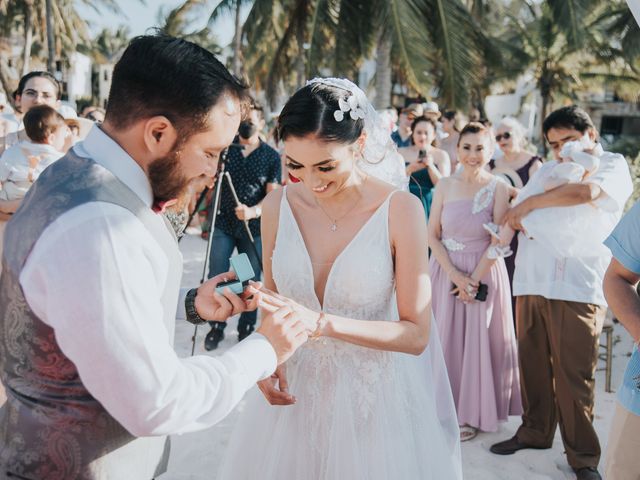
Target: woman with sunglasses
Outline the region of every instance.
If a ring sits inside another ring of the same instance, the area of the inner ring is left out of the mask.
[[[513,187],[519,189],[526,185],[531,177],[542,165],[542,159],[526,149],[527,142],[524,128],[519,121],[512,117],[504,117],[497,127],[495,139],[503,154],[501,158],[493,159],[489,162],[489,168],[494,174],[506,179]],[[518,244],[516,235],[513,239],[510,246],[513,254],[505,259],[510,285],[512,285],[515,268],[515,260]],[[512,297],[512,308],[515,320],[515,297]]]

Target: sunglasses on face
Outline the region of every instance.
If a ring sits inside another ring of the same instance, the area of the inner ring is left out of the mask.
[[[510,137],[511,139],[511,134],[508,132],[504,132],[506,133],[496,135],[496,137],[495,138],[497,142],[500,142],[503,138],[507,141]]]

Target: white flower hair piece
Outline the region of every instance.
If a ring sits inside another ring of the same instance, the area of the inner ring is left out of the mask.
[[[307,85],[321,84],[344,90],[348,95],[346,99],[339,99],[339,110],[334,111],[334,118],[338,122],[343,120],[347,111],[353,120],[359,118],[363,120],[363,131],[366,135],[363,154],[358,163],[358,167],[366,173],[406,191],[408,183],[403,157],[398,153],[395,145],[391,139],[389,125],[375,110],[362,90],[352,82],[346,79],[336,78],[315,78],[307,82]]]
[[[365,110],[358,105],[357,98],[352,94],[345,100],[341,98],[338,99],[339,109],[334,112],[334,117],[337,122],[341,122],[345,117],[345,113],[349,113],[350,117],[354,120],[361,119],[365,119]]]

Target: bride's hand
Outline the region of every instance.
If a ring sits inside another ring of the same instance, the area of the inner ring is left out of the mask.
[[[290,299],[268,289],[258,284],[251,284],[249,291],[255,291],[259,298],[258,306],[268,312],[272,313],[285,306],[289,306],[295,314],[297,319],[305,325],[307,333],[311,334],[315,332],[318,327],[318,322],[320,317],[320,313],[311,310]]]
[[[272,376],[257,383],[258,386],[264,396],[271,405],[291,405],[296,403],[296,398],[288,392],[288,383],[286,377],[286,368],[285,364],[281,364],[276,370]]]

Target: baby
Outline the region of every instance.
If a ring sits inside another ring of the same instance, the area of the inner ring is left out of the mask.
[[[514,206],[534,195],[549,191],[566,184],[583,182],[598,170],[601,161],[596,157],[583,151],[593,148],[593,144],[586,134],[580,140],[568,142],[564,145],[560,153],[561,161],[552,169],[547,177],[538,188],[527,189],[519,194],[514,202]],[[507,257],[513,254],[510,244],[516,232],[507,224],[499,228],[494,224],[486,224],[482,226],[497,240],[497,244],[492,247],[488,254],[489,258]]]
[[[6,150],[0,158],[0,200],[17,200],[23,198],[30,187],[44,169],[63,156],[64,149],[69,130],[63,117],[52,108],[46,105],[41,105],[32,108],[26,113],[23,120],[26,134],[31,141],[22,141]]]

